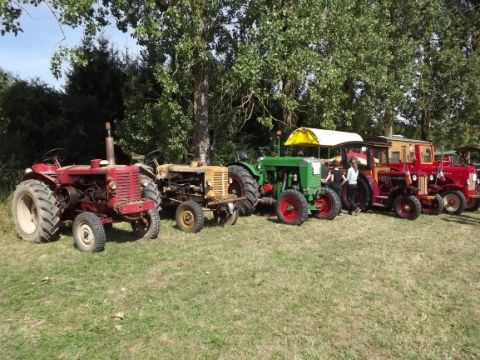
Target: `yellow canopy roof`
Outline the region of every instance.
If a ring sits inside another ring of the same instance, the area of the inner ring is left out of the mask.
[[[285,143],[285,145],[296,146],[319,146],[330,147],[353,142],[363,142],[362,138],[358,133],[336,131],[330,130],[301,127],[292,132]]]

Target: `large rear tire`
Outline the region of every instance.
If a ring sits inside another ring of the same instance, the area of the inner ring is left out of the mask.
[[[144,175],[141,175],[141,181],[145,183],[146,181],[147,185],[143,187],[142,196],[142,197],[146,199],[150,199],[154,201],[156,207],[158,212],[161,210],[161,195],[157,185],[154,181],[153,179]]]
[[[76,216],[73,223],[72,231],[76,248],[85,252],[100,252],[104,250],[106,241],[106,236],[104,227],[97,215],[91,212],[83,212]]]
[[[424,213],[430,215],[437,215],[441,214],[444,208],[443,200],[441,196],[439,194],[435,194],[435,198],[429,203],[427,204],[422,204],[422,208]]]
[[[301,225],[307,220],[308,216],[308,205],[307,201],[305,197],[302,193],[298,191],[293,189],[289,189],[281,193],[277,201],[276,206],[276,211],[278,218],[282,223],[290,225]]]
[[[176,222],[179,229],[185,232],[191,233],[195,233],[200,231],[203,227],[205,222],[203,210],[199,204],[194,201],[189,200],[182,203],[177,207],[176,212]]]
[[[338,215],[341,210],[341,200],[338,195],[335,191],[329,188],[322,188],[317,195],[314,201],[314,205],[316,206],[318,210],[312,212],[315,217],[319,219],[323,219],[332,220]]]
[[[57,238],[59,233],[60,219],[60,211],[57,200],[52,190],[44,182],[37,180],[27,180],[18,184],[13,195],[12,206],[12,212],[17,235],[22,239],[35,243],[39,243],[51,241]]]
[[[254,211],[260,196],[258,184],[255,179],[249,171],[243,167],[238,165],[228,165],[229,177],[232,182],[230,183],[228,192],[239,197],[245,197],[246,199],[236,204],[237,205],[240,215],[245,216],[251,215]]]
[[[131,222],[133,232],[137,238],[152,239],[156,239],[160,231],[160,217],[157,209],[152,209],[147,211],[145,218],[134,221]]]
[[[445,212],[449,214],[455,215],[459,215],[465,211],[467,205],[467,201],[464,195],[461,191],[457,190],[449,190],[443,194],[444,208]]]
[[[422,210],[422,206],[419,200],[415,196],[411,195],[405,195],[401,194],[403,195],[398,195],[395,199],[393,203],[394,212],[395,212],[397,216],[403,219],[413,220],[417,219],[420,215]]]
[[[361,210],[365,212],[369,208],[371,197],[371,191],[370,186],[367,180],[362,177],[358,177],[357,184],[357,193],[356,202],[358,206]],[[348,196],[348,186],[346,185],[342,187],[342,204],[345,209],[350,209],[351,205]]]

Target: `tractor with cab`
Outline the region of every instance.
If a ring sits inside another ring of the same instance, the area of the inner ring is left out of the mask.
[[[376,207],[391,209],[401,218],[412,220],[418,218],[423,207],[417,197],[420,190],[413,183],[407,171],[394,171],[389,168],[386,156],[389,147],[381,144],[366,144],[361,136],[355,133],[311,128],[297,128],[288,138],[286,144],[302,148],[315,147],[324,167],[328,170],[332,165],[333,161],[337,162],[346,173],[348,165],[351,161],[356,161],[359,168],[358,187],[356,203],[363,211]],[[342,192],[342,201],[345,208],[350,208],[350,203],[347,194],[347,189],[345,185]],[[326,158],[322,159],[321,148],[327,148]]]
[[[213,213],[214,223],[221,225],[235,225],[239,216],[239,211],[237,204],[244,198],[227,193],[230,183],[228,168],[220,166],[204,166],[194,161],[190,165],[174,164],[160,164],[158,158],[161,154],[161,150],[155,150],[144,156],[135,157],[136,163],[141,172],[144,185],[144,196],[153,200],[157,208],[165,213],[175,213],[176,224],[181,231],[193,233],[200,231],[205,223],[205,212]]]
[[[97,252],[104,250],[106,239],[106,230],[114,223],[126,221],[130,223],[136,237],[157,238],[160,227],[160,219],[153,200],[142,198],[142,188],[138,166],[115,165],[114,144],[109,122],[107,125],[106,150],[107,160],[95,159],[91,160],[89,165],[61,165],[66,157],[66,150],[58,148],[49,151],[42,156],[42,161],[34,164],[25,173],[21,181],[17,186],[12,198],[12,212],[17,234],[22,239],[37,243],[52,241],[59,235],[60,223],[64,221],[73,220],[73,234],[75,245],[81,251]]]
[[[428,178],[428,187],[430,191],[440,194],[443,197],[444,209],[447,213],[457,215],[461,214],[465,210],[470,210],[472,211],[480,209],[480,191],[478,187],[479,178],[475,167],[462,161],[456,165],[444,160],[436,161],[434,158],[435,151],[432,143],[428,141],[410,139],[397,135],[385,138],[392,142],[389,151],[391,169],[400,169],[406,166],[412,174],[423,173],[427,174]]]

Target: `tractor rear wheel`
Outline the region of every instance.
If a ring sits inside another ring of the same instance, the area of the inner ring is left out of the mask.
[[[142,196],[142,197],[146,199],[150,199],[154,201],[156,207],[158,212],[161,210],[161,195],[157,185],[154,181],[153,179],[144,175],[141,175],[141,179],[142,183],[146,183],[147,185],[143,187]]]
[[[199,231],[203,228],[205,219],[202,207],[194,201],[190,200],[182,203],[177,207],[176,212],[176,222],[179,229],[185,232],[191,233],[195,233]]]
[[[444,208],[445,212],[449,214],[455,215],[459,215],[465,211],[467,203],[465,196],[461,191],[457,190],[449,190],[443,194]]]
[[[234,194],[240,197],[245,197],[246,199],[238,203],[237,204],[240,215],[245,216],[251,215],[255,209],[260,196],[257,182],[250,172],[242,166],[235,165],[228,166],[229,177],[231,180],[228,191],[230,194]]]
[[[422,210],[422,206],[419,200],[415,196],[411,195],[402,195],[397,196],[394,200],[393,205],[394,211],[396,215],[403,219],[413,220],[417,219],[420,215]]]
[[[364,212],[369,208],[370,201],[371,197],[371,191],[370,186],[367,180],[363,177],[359,177],[357,181],[357,187],[356,203],[360,209]],[[342,199],[341,199],[344,209],[350,209],[351,205],[348,196],[348,189],[347,185],[342,187]]]
[[[131,222],[133,232],[137,238],[152,239],[157,239],[160,229],[160,217],[157,209],[152,209],[147,211],[146,215],[143,219],[139,219]]]
[[[52,190],[44,182],[37,180],[27,180],[18,184],[13,195],[12,206],[12,212],[17,234],[21,239],[37,243],[52,241],[58,236],[60,223],[60,211],[57,200]]]
[[[276,204],[276,209],[277,215],[280,221],[285,224],[292,225],[300,225],[306,221],[308,217],[308,205],[307,201],[305,197],[302,193],[298,191],[293,189],[289,189],[281,193]]]
[[[322,188],[315,199],[314,204],[318,210],[313,212],[314,216],[319,219],[323,219],[332,220],[338,215],[341,210],[341,201],[339,197],[335,191],[329,188]]]
[[[83,212],[76,216],[73,223],[73,235],[76,248],[85,252],[100,252],[104,250],[106,241],[106,236],[104,227],[97,215],[91,212]]]
[[[422,204],[422,208],[424,213],[430,215],[437,215],[441,214],[444,208],[443,200],[441,196],[439,194],[435,194],[435,199],[431,200],[429,204]]]

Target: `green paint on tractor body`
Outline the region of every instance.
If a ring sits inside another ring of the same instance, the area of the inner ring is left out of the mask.
[[[317,210],[314,204],[314,198],[321,188],[322,165],[320,160],[312,157],[307,158],[303,157],[289,157],[280,156],[276,157],[262,157],[257,160],[256,164],[241,162],[239,164],[247,168],[256,179],[259,186],[264,196],[271,196],[277,199],[282,191],[289,189],[295,189],[303,193],[309,205],[309,210]]]

